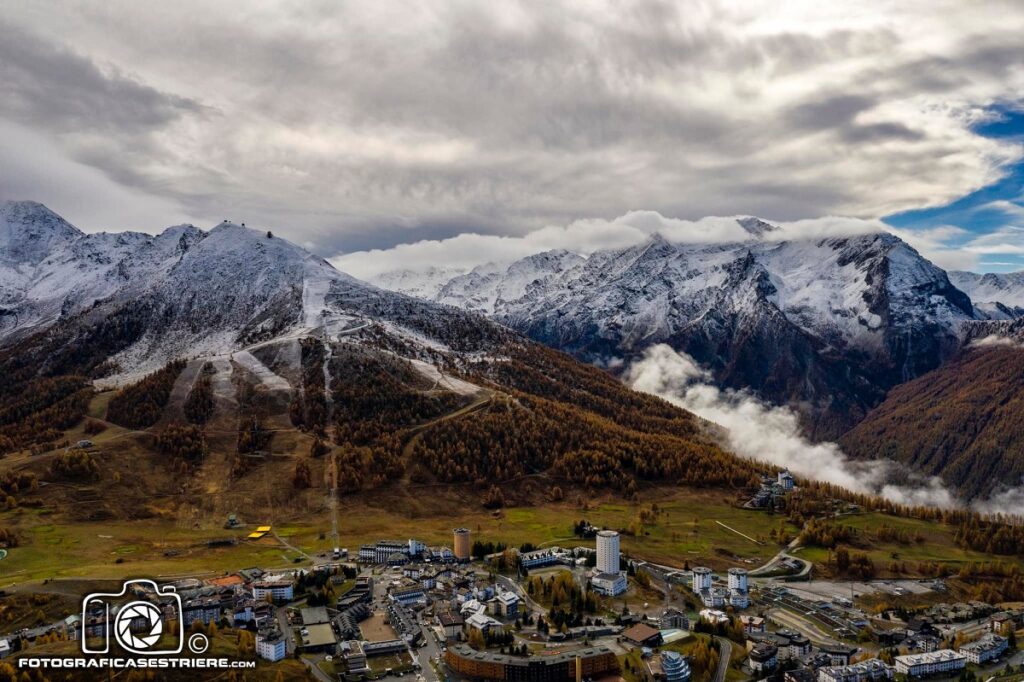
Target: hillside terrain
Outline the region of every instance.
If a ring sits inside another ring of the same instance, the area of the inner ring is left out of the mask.
[[[792,405],[802,413],[809,436],[832,439],[854,425],[894,386],[933,369],[956,352],[963,323],[988,317],[940,270],[892,234],[878,234],[812,240],[782,241],[772,238],[778,228],[754,218],[742,218],[738,221],[751,237],[747,241],[719,244],[678,244],[656,235],[646,243],[627,248],[599,251],[587,257],[561,250],[532,255],[506,266],[486,265],[444,281],[445,273],[431,270],[419,280],[407,271],[379,276],[377,284],[480,312],[547,345],[571,353],[586,361],[610,366],[631,359],[653,344],[666,343],[689,355],[711,370],[717,383],[728,388],[749,389],[772,403]]]
[[[83,247],[102,237],[81,234],[38,205],[16,207],[22,222],[7,219],[5,266],[21,278],[14,290],[5,290],[9,322],[0,355],[0,489],[0,531],[11,550],[5,569],[47,571],[33,562],[58,545],[69,562],[78,543],[56,529],[129,525],[145,535],[145,528],[162,529],[164,551],[147,538],[127,544],[147,548],[150,563],[209,553],[228,514],[285,524],[329,516],[342,499],[374,501],[384,494],[416,508],[418,490],[461,491],[458,509],[499,509],[508,505],[556,502],[601,489],[628,500],[644,485],[679,485],[737,493],[757,482],[760,468],[721,449],[694,415],[629,389],[605,372],[526,339],[477,314],[384,291],[346,276],[283,239],[226,223],[208,233],[172,228],[181,247],[137,277],[115,274],[143,263],[131,254],[118,266]],[[121,238],[147,254],[165,235]],[[258,548],[231,549],[232,545],[214,551],[267,561]],[[78,278],[78,286],[58,291],[42,282]],[[181,543],[192,532],[197,541]]]
[[[723,450],[709,424],[655,397],[631,391],[609,373],[523,336],[473,311],[390,292],[353,279],[280,237],[227,223],[208,232],[171,227],[180,248],[160,250],[164,236],[85,236],[39,205],[7,205],[3,251],[7,324],[0,345],[0,540],[8,549],[3,568],[15,583],[77,574],[107,579],[132,574],[214,573],[247,565],[270,566],[309,562],[313,551],[407,532],[413,522],[429,540],[443,542],[453,523],[470,523],[514,544],[562,538],[558,520],[587,515],[624,530],[634,550],[664,561],[765,561],[812,516],[829,513],[837,495],[869,511],[943,522],[942,543],[920,555],[940,559],[955,541],[964,561],[1017,554],[1021,533],[999,530],[1006,539],[990,549],[989,526],[965,512],[905,508],[807,481],[786,519],[738,508],[759,487],[765,468]],[[756,293],[771,280],[765,274],[734,295],[752,297],[761,313],[770,301]],[[101,259],[84,247],[106,238],[125,247]],[[245,541],[246,529],[265,523],[275,528],[264,540]],[[229,516],[241,524],[224,528]]]
[[[844,450],[855,456],[873,459],[882,456],[907,464],[928,474],[941,476],[948,484],[959,489],[966,498],[986,497],[992,492],[1021,485],[1024,474],[1024,386],[1024,346],[1012,336],[990,336],[984,341],[976,341],[961,354],[943,366],[892,390],[885,400],[840,440]]]

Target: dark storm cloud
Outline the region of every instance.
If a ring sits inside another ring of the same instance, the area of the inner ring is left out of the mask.
[[[648,209],[683,218],[748,213],[788,220],[834,212],[872,217],[909,207],[941,203],[997,178],[1019,153],[1008,144],[980,138],[970,127],[987,103],[1024,90],[1023,75],[1012,66],[1024,15],[1014,3],[968,8],[957,2],[908,2],[857,11],[835,3],[726,3],[719,0],[616,2],[401,2],[357,3],[256,1],[235,7],[189,0],[157,6],[114,0],[108,3],[20,4],[10,8],[0,54],[0,73],[12,95],[0,101],[0,117],[48,137],[67,160],[94,169],[129,192],[166,201],[199,222],[231,217],[269,226],[325,252],[445,237],[460,229],[485,234],[523,234],[539,227]]]
[[[12,25],[0,23],[0,79],[5,89],[0,101],[0,113],[10,118],[39,127],[65,132],[95,131],[129,135],[159,128],[187,113],[200,111],[200,106],[190,99],[158,91],[127,76],[114,67],[102,69],[89,59],[74,53],[65,47],[48,43]]]

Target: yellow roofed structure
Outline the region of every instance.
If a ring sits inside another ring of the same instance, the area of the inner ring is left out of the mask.
[[[258,539],[262,538],[265,534],[265,532],[256,531],[251,533],[246,537],[249,539]]]
[[[270,531],[272,527],[273,526],[267,525],[263,526],[259,526],[257,529],[257,532],[266,533]]]

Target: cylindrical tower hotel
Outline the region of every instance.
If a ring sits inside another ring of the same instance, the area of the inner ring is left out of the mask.
[[[462,561],[469,561],[471,557],[471,531],[467,528],[456,528],[453,532],[453,552],[457,560]]]
[[[596,567],[598,572],[604,574],[617,574],[620,570],[620,552],[619,535],[616,531],[603,530],[597,533],[596,545],[597,555]]]
[[[738,590],[747,591],[748,587],[748,575],[746,570],[741,568],[730,568],[728,572],[728,586],[730,590]]]
[[[693,581],[692,579],[692,590],[697,593],[705,589],[710,589],[712,585],[712,578],[713,574],[711,569],[706,567],[694,567],[692,570]]]

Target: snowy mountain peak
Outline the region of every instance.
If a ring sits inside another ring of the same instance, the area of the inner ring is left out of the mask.
[[[350,320],[343,301],[350,294],[364,300],[385,300],[401,298],[358,282],[295,244],[266,232],[225,221],[207,233],[192,225],[174,225],[156,236],[137,232],[83,234],[37,203],[5,203],[0,211],[3,239],[0,243],[0,345],[62,323],[72,323],[84,314],[133,316],[148,332],[123,357],[128,368],[147,366],[187,351],[225,351],[240,343],[297,329],[317,328]]]
[[[0,204],[0,260],[12,263],[37,263],[55,248],[80,238],[83,233],[42,204],[32,201],[8,201]]]
[[[737,217],[737,223],[747,232],[752,236],[756,238],[761,238],[770,232],[779,231],[778,227],[753,216]]]
[[[953,286],[943,271],[891,234],[872,234],[838,238],[783,241],[759,238],[778,228],[755,218],[737,218],[751,239],[707,244],[676,243],[655,235],[634,246],[597,251],[585,258],[572,254],[548,252],[526,258],[505,267],[453,277],[432,300],[490,314],[494,319],[547,344],[599,363],[631,356],[656,343],[668,343],[701,361],[724,385],[753,389],[769,400],[800,405],[814,415],[824,432],[832,436],[892,385],[931,369],[959,347],[960,326],[977,318],[968,298]]]

